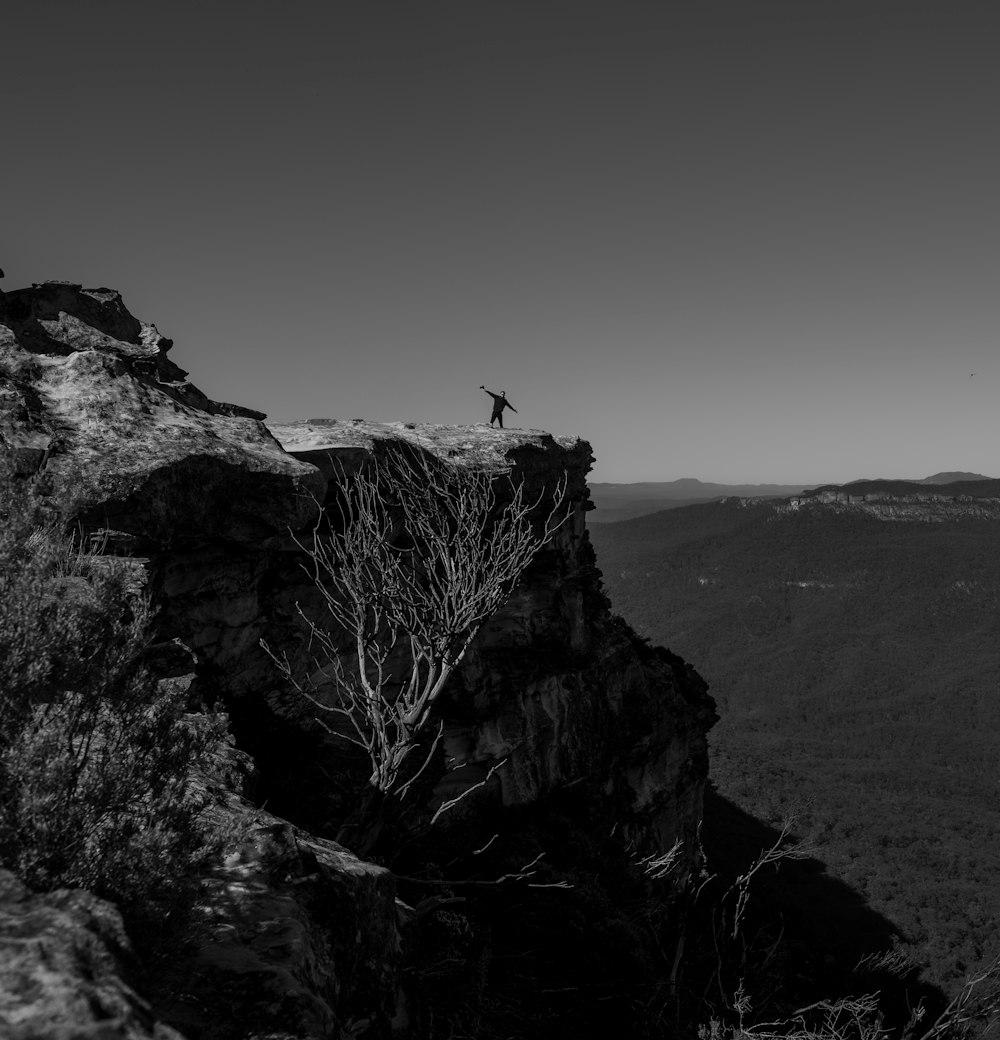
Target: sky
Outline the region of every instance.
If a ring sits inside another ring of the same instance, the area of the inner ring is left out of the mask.
[[[7,290],[53,278],[120,290],[130,311],[176,341],[171,357],[208,396],[263,410],[274,422],[323,417],[458,424],[488,422],[490,403],[480,384],[509,397],[508,424],[586,438],[597,456],[591,480],[622,483],[695,477],[714,482],[840,483],[859,478],[917,478],[948,469],[1000,476],[1000,6],[993,0],[452,0],[118,2],[6,0],[3,17],[0,143],[0,260]]]

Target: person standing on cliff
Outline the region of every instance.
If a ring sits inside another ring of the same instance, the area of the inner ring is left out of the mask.
[[[504,409],[508,408],[517,414],[517,410],[506,400],[506,392],[503,390],[499,396],[487,390],[482,384],[481,388],[493,398],[494,404],[490,422],[491,428],[494,421],[499,421],[499,428],[503,428],[503,423],[502,414]]]

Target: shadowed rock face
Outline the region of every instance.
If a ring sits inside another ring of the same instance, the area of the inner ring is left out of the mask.
[[[314,779],[343,767],[334,748],[315,736],[314,708],[283,686],[259,639],[304,664],[309,652],[295,605],[318,610],[320,601],[296,541],[307,537],[324,505],[361,465],[402,443],[457,464],[506,473],[526,483],[527,497],[546,496],[564,479],[571,516],[529,567],[507,605],[484,626],[439,707],[446,754],[465,769],[448,775],[428,797],[431,807],[485,776],[492,765],[507,759],[482,796],[499,806],[530,807],[571,788],[593,790],[604,812],[639,849],[664,851],[681,840],[683,866],[694,867],[707,761],[705,734],[715,718],[706,685],[678,656],[643,645],[609,609],[586,528],[591,447],[581,440],[522,430],[325,420],[266,427],[259,413],[208,401],[165,356],[172,343],[129,314],[117,293],[55,282],[9,293],[0,303],[0,438],[21,474],[42,473],[56,492],[71,496],[71,513],[89,534],[108,530],[115,550],[142,558],[159,615],[157,639],[191,647],[196,664],[193,699],[225,700],[239,744],[255,758],[269,809],[300,827],[322,818],[309,812]],[[303,854],[321,864],[319,891],[342,891],[341,919],[322,926],[349,934],[395,935],[392,889],[353,864],[343,869],[330,843],[304,854],[308,836],[272,816],[268,839],[293,866]],[[353,973],[343,953],[332,981],[321,957],[305,954],[287,992],[312,994],[316,1030],[343,1020],[342,1006],[387,1016],[392,1005],[394,953],[380,966]],[[326,896],[297,903],[288,890],[284,934],[311,935]],[[218,954],[215,967],[254,964],[257,955],[235,929],[226,934],[244,953]],[[258,906],[270,906],[269,882],[251,856],[249,871]],[[220,874],[215,888],[225,896],[231,883]],[[339,870],[345,879],[341,890],[331,879]]]
[[[64,889],[41,896],[30,891],[7,871],[0,871],[0,1034],[8,1040],[34,1040],[40,1038],[100,1037],[112,1040],[183,1040],[181,1034],[155,1020],[147,1003],[124,981],[125,965],[132,953],[118,911],[110,904],[85,891]]]
[[[159,1015],[198,1040],[244,1040],[251,1037],[282,1037],[318,1040],[351,1032],[360,1022],[375,1021],[371,1036],[384,1036],[395,1009],[397,950],[394,878],[387,869],[360,860],[335,842],[315,837],[231,794],[218,799],[208,812],[235,835],[220,863],[202,878],[196,900],[198,927],[189,962],[165,964],[155,982]]]

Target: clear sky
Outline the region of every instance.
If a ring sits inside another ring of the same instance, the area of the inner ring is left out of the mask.
[[[518,424],[591,440],[597,481],[842,482],[861,477],[916,477],[958,468],[1000,477],[1000,4],[993,0],[563,0],[381,0],[6,1],[0,31],[0,259],[7,289],[51,278],[119,289],[131,311],[176,340],[172,357],[208,395],[262,409],[276,422],[323,416],[468,424],[489,419],[489,400],[478,386],[507,391]]]

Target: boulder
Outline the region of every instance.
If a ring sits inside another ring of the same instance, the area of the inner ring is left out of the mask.
[[[215,827],[233,835],[220,863],[202,878],[194,910],[198,922],[185,959],[167,968],[155,987],[157,1011],[184,1032],[201,1040],[320,1040],[339,1035],[365,1035],[371,1038],[388,1036],[395,1011],[398,946],[396,930],[395,881],[388,870],[362,861],[334,842],[315,837],[231,794],[207,812]]]
[[[183,1040],[183,1035],[155,1018],[148,1004],[126,981],[131,949],[116,907],[82,890],[59,890],[44,895],[31,892],[8,871],[0,871],[0,1035],[9,1040]]]

